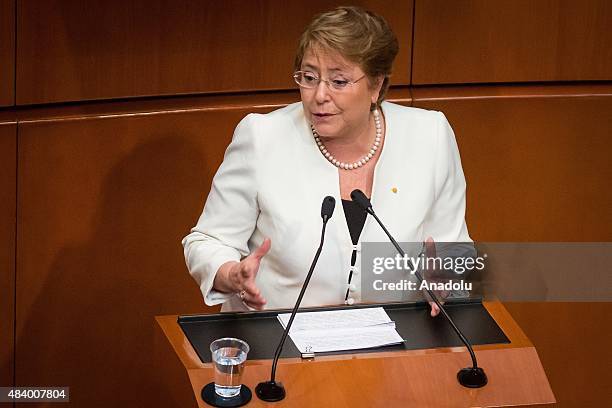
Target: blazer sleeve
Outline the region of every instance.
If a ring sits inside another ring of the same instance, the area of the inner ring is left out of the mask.
[[[248,241],[254,231],[259,211],[257,200],[257,177],[254,126],[254,114],[249,114],[236,127],[232,140],[225,153],[223,161],[213,179],[212,186],[201,215],[196,225],[182,241],[186,263],[190,274],[198,283],[206,304],[210,306],[224,302],[234,295],[222,293],[212,289],[215,276],[220,266],[229,261],[238,261],[249,254]]]
[[[448,121],[442,112],[437,112],[437,146],[435,154],[435,185],[434,202],[424,223],[424,238],[432,237],[434,241],[443,242],[471,242],[465,220],[466,196],[466,183],[461,164],[459,152],[454,133]]]

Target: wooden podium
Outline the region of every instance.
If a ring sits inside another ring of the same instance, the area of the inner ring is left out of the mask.
[[[485,369],[489,382],[485,387],[478,389],[463,388],[458,382],[456,376],[460,369],[470,365],[470,357],[464,347],[452,347],[428,349],[318,356],[311,360],[303,360],[299,358],[283,358],[279,361],[276,379],[284,384],[287,394],[285,399],[276,403],[267,403],[259,400],[253,391],[259,382],[269,379],[272,360],[247,360],[243,381],[253,392],[253,398],[247,406],[329,407],[337,408],[347,407],[477,407],[551,404],[556,402],[535,348],[500,302],[483,302],[486,309],[510,341],[509,343],[474,346],[479,365]],[[209,407],[200,397],[202,387],[213,380],[213,366],[209,363],[202,363],[177,321],[177,315],[155,317],[158,323],[187,372],[198,407]],[[275,344],[280,340],[274,338],[269,340]]]

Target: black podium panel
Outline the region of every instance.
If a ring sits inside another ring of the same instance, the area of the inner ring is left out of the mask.
[[[277,318],[278,313],[289,313],[291,310],[276,310],[272,311],[249,312],[180,316],[177,321],[203,363],[211,362],[210,342],[223,337],[234,337],[242,339],[250,345],[249,360],[272,359],[283,332],[283,328]],[[429,305],[424,302],[410,303],[376,304],[300,309],[300,312],[371,307],[383,307],[395,324],[398,332],[405,341],[404,344],[360,350],[316,354],[319,355],[367,353],[371,352],[463,346],[459,338],[442,315],[432,318],[429,311]],[[445,306],[448,313],[473,345],[488,344],[509,343],[508,339],[479,300],[448,301]],[[301,357],[300,352],[291,341],[286,341],[281,357]]]

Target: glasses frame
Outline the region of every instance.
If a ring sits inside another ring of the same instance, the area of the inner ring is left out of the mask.
[[[366,74],[359,78],[353,81],[346,81],[346,85],[342,88],[335,88],[331,81],[332,80],[327,79],[327,80],[319,77],[311,71],[298,70],[294,72],[293,77],[294,80],[299,87],[306,89],[314,89],[318,88],[319,84],[323,82],[327,85],[328,89],[335,92],[341,92],[352,86],[367,76]],[[305,86],[298,81],[298,76],[305,73],[309,73],[313,75],[317,79],[317,83],[312,87]]]

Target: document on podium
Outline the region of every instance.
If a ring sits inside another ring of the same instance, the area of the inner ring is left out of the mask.
[[[289,333],[292,340],[301,353],[315,353],[354,350],[379,347],[403,343],[404,341],[395,329],[395,324],[389,317],[383,307],[297,313]],[[278,314],[278,319],[284,328],[286,329],[291,313]]]

